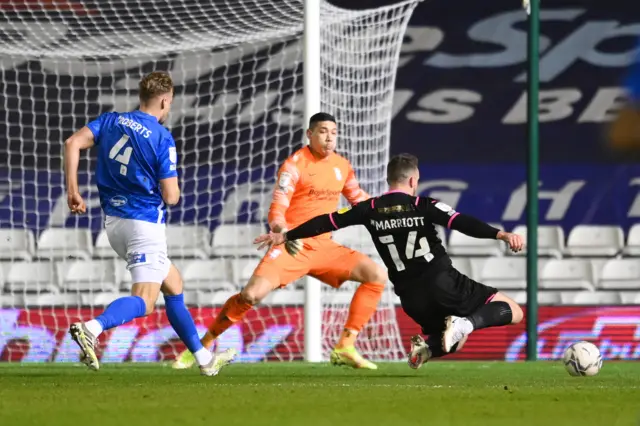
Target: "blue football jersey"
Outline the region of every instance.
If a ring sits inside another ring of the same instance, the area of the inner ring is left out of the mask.
[[[159,123],[156,117],[137,110],[132,112],[120,113],[114,112],[104,113],[86,126],[92,131],[98,149],[96,179],[102,208],[106,215],[157,223],[165,223],[166,209],[159,186],[160,180],[177,176],[177,154],[174,140],[170,132]]]

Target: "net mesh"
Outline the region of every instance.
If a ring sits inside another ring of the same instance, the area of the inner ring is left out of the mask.
[[[302,0],[182,1],[142,0],[132,1],[0,0],[0,161],[8,166],[0,171],[1,276],[3,285],[0,348],[3,359],[77,361],[77,352],[65,333],[70,322],[99,313],[104,305],[129,290],[130,278],[120,259],[115,259],[103,232],[103,220],[92,175],[96,154],[89,152],[81,159],[80,180],[89,211],[83,218],[69,215],[64,189],[62,140],[103,112],[132,110],[138,106],[137,84],[141,76],[153,70],[169,70],[176,86],[175,99],[168,123],[178,146],[182,199],[179,206],[170,210],[167,230],[170,256],[185,278],[185,296],[202,330],[222,303],[243,285],[259,258],[251,243],[257,232],[263,232],[277,166],[303,144],[303,4]],[[397,62],[406,26],[416,1],[407,1],[387,7],[360,11],[345,10],[324,2],[321,7],[321,109],[336,115],[339,127],[338,150],[351,161],[362,186],[371,194],[382,193],[389,147],[392,99]],[[301,359],[303,352],[303,281],[273,293],[240,324],[229,330],[218,346],[238,345],[245,361]],[[181,347],[160,311],[107,335],[100,350],[105,361],[170,359]],[[393,360],[403,356],[390,286],[358,344],[366,357]],[[343,328],[355,283],[347,283],[338,291],[323,285],[323,350],[326,358]],[[342,229],[334,237],[370,254],[370,237]],[[34,333],[42,334],[36,345]]]

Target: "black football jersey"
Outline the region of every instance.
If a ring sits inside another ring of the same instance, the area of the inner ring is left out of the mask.
[[[428,197],[414,197],[402,192],[391,192],[360,203],[349,209],[344,209],[332,214],[331,218],[337,228],[358,224],[364,225],[370,233],[377,250],[388,269],[390,279],[396,287],[404,282],[411,281],[451,265],[450,261],[443,246],[434,224],[448,227],[458,213],[446,204]]]

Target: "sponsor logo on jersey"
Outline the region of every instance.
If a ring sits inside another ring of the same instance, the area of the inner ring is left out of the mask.
[[[120,207],[125,205],[128,201],[126,197],[119,195],[112,197],[109,201],[110,204],[114,207]]]
[[[332,200],[338,197],[342,192],[338,190],[320,189],[312,188],[309,191],[309,196],[314,198],[318,200]]]
[[[352,208],[350,207],[345,207],[343,208],[342,208],[338,210],[337,211],[338,214],[342,214],[347,212]]]

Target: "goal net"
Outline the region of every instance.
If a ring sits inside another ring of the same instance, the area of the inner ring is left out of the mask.
[[[95,153],[88,151],[80,162],[80,183],[89,213],[78,217],[67,212],[63,170],[63,141],[76,130],[105,111],[127,111],[138,107],[137,84],[141,76],[153,70],[169,70],[176,86],[175,99],[167,126],[172,131],[178,147],[182,201],[170,210],[167,229],[170,258],[181,270],[185,283],[185,298],[202,334],[223,302],[244,284],[262,255],[252,246],[252,238],[264,231],[275,174],[282,161],[305,143],[303,76],[303,0],[249,0],[237,1],[154,0],[144,1],[10,0],[0,2],[0,160],[4,166],[0,170],[0,356],[3,361],[78,361],[78,352],[66,333],[71,322],[92,317],[130,289],[130,276],[108,245],[93,176]],[[336,115],[339,127],[338,150],[351,160],[361,184],[372,195],[385,190],[385,166],[389,156],[391,109],[397,64],[405,29],[417,1],[411,0],[383,8],[352,11],[321,3],[321,109]],[[304,352],[304,280],[277,291],[219,339],[218,348],[233,346],[240,350],[242,361],[302,359]],[[182,347],[164,316],[161,296],[156,312],[102,336],[99,353],[103,362],[170,360]],[[404,356],[390,283],[375,315],[358,339],[359,349],[371,360],[397,360]],[[344,325],[355,283],[346,283],[340,290],[322,286],[323,356],[326,360]],[[373,255],[370,237],[360,229],[347,229],[333,235],[339,241]]]

